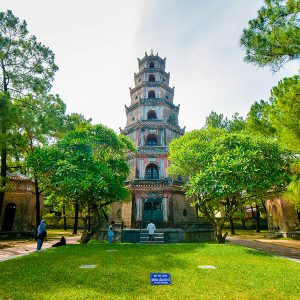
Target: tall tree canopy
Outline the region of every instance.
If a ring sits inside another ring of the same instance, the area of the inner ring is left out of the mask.
[[[279,70],[286,62],[299,59],[300,55],[300,0],[265,0],[264,6],[259,9],[257,18],[249,21],[248,28],[244,29],[243,33],[240,40],[240,44],[246,50],[245,61],[256,64],[260,67],[269,66],[274,71]]]
[[[276,129],[272,126],[271,122],[270,117],[271,104],[266,101],[262,100],[258,102],[256,102],[252,105],[248,114],[247,113],[246,126],[246,130],[253,133],[257,134],[257,133],[267,137],[271,137],[275,135],[276,131]]]
[[[271,105],[271,112],[270,116],[271,120],[271,123],[276,130],[277,135],[278,135],[282,142],[289,146],[290,148],[295,150],[300,154],[300,80],[299,76],[295,76],[290,78],[285,78],[279,82],[277,86],[272,88],[270,101]]]
[[[197,203],[200,210],[207,220],[211,222],[215,229],[216,237],[218,242],[224,242],[225,238],[222,233],[224,222],[238,210],[242,204],[251,199],[271,197],[285,190],[290,180],[290,165],[293,159],[292,153],[283,149],[276,141],[241,133],[228,133],[223,130],[196,130],[188,133],[178,139],[173,140],[170,145],[170,157],[171,164],[168,172],[175,177],[179,175],[188,177],[188,181],[185,187],[186,193]],[[220,216],[216,217],[219,212]]]
[[[213,128],[224,129],[229,132],[240,132],[244,130],[246,125],[245,120],[237,113],[234,114],[230,119],[226,117],[225,118],[223,114],[219,114],[213,111],[206,117],[205,128]]]
[[[94,215],[98,223],[100,222],[100,209],[105,206],[115,201],[122,200],[127,197],[127,192],[124,183],[129,173],[129,168],[126,161],[126,156],[129,151],[134,151],[134,147],[130,140],[123,136],[118,136],[110,129],[101,125],[87,125],[87,126],[79,128],[66,134],[57,144],[41,148],[38,148],[29,155],[28,162],[40,179],[46,193],[53,193],[65,199],[71,200],[89,213]]]
[[[35,36],[28,35],[27,25],[25,21],[21,21],[9,10],[5,12],[0,12],[0,88],[2,103],[6,103],[5,108],[10,111],[11,102],[17,98],[27,97],[28,95],[35,96],[44,95],[48,93],[51,87],[51,83],[58,68],[55,64],[54,59],[54,53],[47,47],[38,42]],[[0,127],[2,140],[0,144],[1,148],[1,160],[0,203],[0,215],[2,210],[5,188],[7,168],[7,138],[10,128],[13,124],[12,119],[12,114],[8,114],[2,120]]]

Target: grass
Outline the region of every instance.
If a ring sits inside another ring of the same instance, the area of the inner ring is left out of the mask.
[[[91,243],[87,245],[70,245],[32,254],[0,263],[0,299],[131,299],[278,299],[299,299],[300,289],[300,264],[253,250],[228,244],[222,245],[203,243],[155,245]],[[151,286],[149,280],[151,272],[171,273],[172,285],[166,286]],[[218,268],[214,270],[198,269],[198,265],[213,265]],[[98,265],[95,269],[80,269],[79,265],[90,264]],[[111,253],[105,250],[118,250]]]
[[[72,230],[56,229],[47,229],[47,239],[59,239],[62,237],[60,236],[68,237],[77,236],[72,234]]]

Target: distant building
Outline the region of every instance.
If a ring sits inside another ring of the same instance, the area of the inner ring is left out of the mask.
[[[275,236],[282,236],[296,238],[300,239],[300,212],[297,212],[294,205],[287,201],[282,198],[275,198],[277,199],[267,200],[266,204],[269,232]]]
[[[174,87],[169,86],[170,73],[165,72],[166,60],[151,52],[149,56],[146,52],[144,58],[138,60],[139,72],[134,74],[135,87],[130,89],[131,102],[129,107],[125,106],[127,121],[125,129],[121,129],[121,133],[129,137],[134,143],[139,151],[127,160],[131,171],[126,184],[130,194],[129,202],[117,203],[113,204],[111,218],[116,221],[123,222],[126,227],[136,228],[153,220],[157,226],[171,227],[177,224],[197,221],[196,207],[192,207],[182,191],[182,180],[172,180],[168,174],[168,145],[174,139],[184,134],[185,129],[180,127],[178,122],[179,106],[174,104]]]
[[[8,174],[9,181],[7,184],[7,189],[5,193],[4,201],[3,205],[2,214],[0,217],[1,232],[27,232],[31,231],[35,226],[36,220],[35,222],[36,202],[34,181],[26,176],[19,173],[15,173],[13,174]],[[43,197],[41,194],[40,198],[41,206],[41,212],[43,208]]]

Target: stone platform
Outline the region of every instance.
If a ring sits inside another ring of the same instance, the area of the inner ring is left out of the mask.
[[[165,234],[164,235],[164,242],[167,243],[193,242],[211,241],[215,240],[214,233],[213,229],[205,229],[197,228],[193,229],[193,228],[189,229],[175,228],[167,228],[163,229],[159,229],[154,232]],[[142,230],[144,231],[145,229],[123,229],[121,233],[121,242],[129,242],[136,243],[140,242],[140,234]]]

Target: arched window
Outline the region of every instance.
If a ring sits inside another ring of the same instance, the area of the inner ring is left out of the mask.
[[[150,120],[157,119],[156,112],[154,110],[150,110],[147,114],[147,119]]]
[[[148,98],[155,98],[155,91],[151,90],[148,92]]]
[[[152,74],[150,74],[148,78],[148,81],[151,82],[155,82],[155,76]]]
[[[150,134],[147,136],[146,145],[147,146],[157,146],[158,144],[157,138],[156,135],[152,134]]]
[[[149,67],[150,68],[154,68],[154,62],[150,62]]]
[[[152,180],[159,179],[159,175],[158,166],[152,163],[150,164],[146,167],[145,179],[150,180]]]

